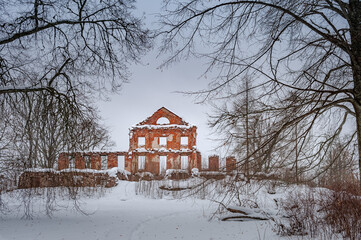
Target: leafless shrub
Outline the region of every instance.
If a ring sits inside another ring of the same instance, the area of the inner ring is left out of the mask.
[[[208,180],[201,178],[189,178],[191,179],[177,180],[172,180],[168,179],[147,181],[148,180],[141,180],[137,182],[135,188],[136,194],[140,194],[151,198],[160,199],[165,197],[169,197],[177,199],[188,197],[192,197],[202,199],[208,198],[211,199],[213,195],[219,195],[221,191],[223,194],[224,188],[219,184],[213,184],[211,183],[218,182],[216,183],[223,182],[222,180],[217,181],[215,180]]]
[[[149,181],[143,180],[138,181],[136,184],[135,190],[137,195],[143,195],[152,198],[156,199],[164,197],[163,196],[163,191],[159,188],[160,184],[159,181],[155,181],[153,180]]]
[[[282,235],[310,235],[311,238],[317,235],[319,225],[320,221],[319,217],[317,213],[317,208],[315,196],[314,192],[312,190],[308,190],[304,193],[296,192],[290,194],[287,199],[283,202],[282,207],[289,221],[287,227],[283,224],[278,224],[278,232]]]
[[[88,215],[92,213],[87,210],[85,210],[83,205],[81,204],[84,199],[89,198],[101,198],[108,190],[104,187],[97,187],[56,187],[34,188],[20,189],[9,192],[3,193],[3,199],[8,204],[4,204],[2,211],[4,215],[11,213],[16,215],[24,219],[32,219],[40,216],[44,214],[50,218],[58,211],[66,209],[74,210],[81,214]],[[17,207],[11,206],[15,203]]]
[[[288,219],[286,222],[282,220],[280,221],[275,220],[276,224],[276,229],[280,235],[307,235],[312,238],[325,239],[330,239],[342,237],[346,239],[356,240],[361,238],[361,198],[350,191],[339,190],[315,189],[308,188],[305,192],[292,192],[286,199],[281,206],[284,216]],[[353,190],[357,189],[356,185]]]
[[[361,198],[352,194],[352,193],[345,191],[333,191],[330,195],[326,196],[324,200],[320,202],[321,207],[320,211],[324,213],[324,220],[326,224],[332,226],[334,232],[342,234],[343,237],[347,239],[352,239],[352,240],[361,238]]]
[[[342,192],[342,191],[355,195],[361,196],[361,193],[360,184],[358,180],[354,178],[350,178],[349,180],[345,181],[333,181],[328,184],[320,185],[331,190],[338,192]]]

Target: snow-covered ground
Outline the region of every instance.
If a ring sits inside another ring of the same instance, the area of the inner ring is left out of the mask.
[[[165,239],[195,239],[199,240],[206,239],[245,239],[249,240],[256,239],[282,239],[272,231],[271,221],[249,221],[243,222],[221,221],[216,218],[211,218],[218,205],[209,200],[203,200],[194,198],[176,199],[169,198],[165,199],[152,199],[136,194],[134,182],[120,181],[118,186],[107,190],[104,195],[96,198],[82,198],[80,205],[88,215],[84,215],[70,207],[63,208],[72,201],[66,200],[58,201],[58,206],[51,219],[42,212],[43,208],[37,209],[35,204],[34,212],[35,216],[32,220],[21,220],[23,212],[17,199],[12,199],[8,205],[11,212],[0,217],[0,240],[21,239],[37,239],[50,240],[54,239],[75,240],[85,239],[89,240],[102,239],[145,239],[149,240],[154,239],[160,240]],[[260,200],[265,202],[272,201],[265,198]],[[17,194],[6,196],[4,198],[14,197]]]

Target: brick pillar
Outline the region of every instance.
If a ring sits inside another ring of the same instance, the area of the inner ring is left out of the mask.
[[[107,168],[109,169],[115,167],[119,166],[118,165],[117,154],[115,153],[109,153],[108,156],[108,164]]]
[[[91,156],[91,168],[96,170],[100,170],[101,168],[101,158],[99,154],[97,153],[93,153]]]
[[[197,168],[198,168],[197,163],[197,156],[195,152],[192,152],[189,156],[189,163],[190,163],[189,165],[190,169]]]
[[[209,165],[208,170],[211,171],[219,171],[219,156],[215,155],[211,156],[209,156]]]
[[[84,158],[80,152],[76,152],[78,153],[75,153],[75,168],[78,169],[84,169],[85,167],[85,163]]]
[[[228,156],[226,159],[226,171],[229,172],[236,170],[236,160],[234,156]]]
[[[200,172],[202,169],[202,159],[201,154],[198,150],[196,154],[197,160],[197,167]]]
[[[125,171],[126,170],[130,172],[132,172],[132,168],[131,164],[132,160],[131,155],[125,154],[124,157],[125,157],[124,161],[125,159],[125,165],[124,163],[125,167]]]
[[[138,159],[137,154],[133,153],[130,155],[131,159],[131,173],[134,174],[138,171]]]
[[[200,172],[202,167],[201,165],[202,161],[200,152],[196,151],[193,151],[189,157],[189,170],[194,169],[192,168],[197,168]]]
[[[67,153],[60,153],[58,159],[58,170],[60,170],[68,168],[69,164],[68,155]]]

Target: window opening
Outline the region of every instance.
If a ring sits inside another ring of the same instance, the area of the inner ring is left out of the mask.
[[[188,156],[181,156],[181,169],[188,169]]]
[[[125,169],[125,156],[118,156],[118,169],[123,170]]]
[[[144,146],[145,146],[145,137],[138,137],[138,145],[139,147]]]
[[[167,166],[167,156],[160,156],[160,164],[159,162],[160,170],[160,174],[164,174],[166,172]]]
[[[162,146],[167,146],[167,137],[159,137],[159,145]]]
[[[91,161],[90,156],[86,155],[87,156],[84,156],[85,167],[86,169],[90,169],[91,167]]]
[[[138,156],[138,170],[144,170],[145,168],[145,156]]]
[[[70,155],[69,158],[69,168],[71,169],[75,169],[75,156]]]
[[[170,122],[166,117],[162,117],[158,119],[156,123],[161,125],[170,124]]]
[[[184,146],[188,146],[188,137],[181,137],[181,145]]]
[[[108,167],[108,156],[106,155],[102,155],[101,158],[101,170],[106,170]]]

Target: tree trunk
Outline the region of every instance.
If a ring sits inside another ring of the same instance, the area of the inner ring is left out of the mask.
[[[359,167],[360,189],[361,187],[361,23],[361,2],[358,0],[350,0],[349,3],[349,19],[348,19],[350,27],[351,45],[351,49],[350,56],[352,71],[353,71],[354,89],[353,89],[355,101],[353,104],[355,109],[356,116],[357,132],[357,137],[359,160]]]
[[[355,103],[354,106],[356,114],[356,119],[357,131],[357,135],[358,153],[358,163],[359,171],[360,189],[361,187],[361,106],[359,103]]]
[[[249,111],[249,100],[248,91],[249,93],[248,79],[246,79],[246,120],[245,118],[246,124],[246,161],[245,165],[246,169],[246,175],[247,181],[249,181],[250,171],[249,154],[249,115],[248,117]]]

